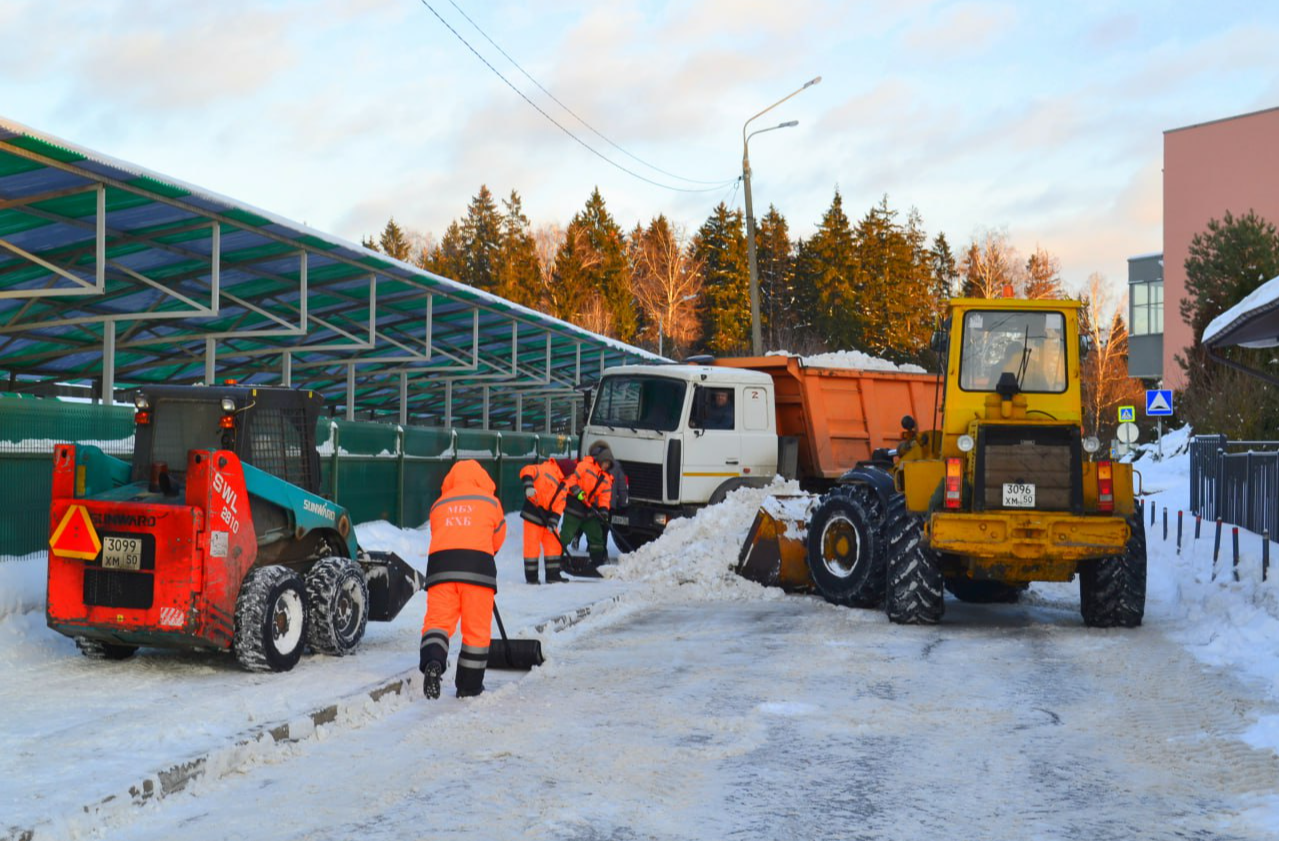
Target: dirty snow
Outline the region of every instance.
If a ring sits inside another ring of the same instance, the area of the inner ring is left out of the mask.
[[[899,364],[859,351],[837,351],[801,357],[801,363],[807,367],[845,368],[874,371],[892,371],[908,373],[927,373],[922,367],[907,363]],[[782,350],[770,352],[766,355],[778,355],[791,356],[795,354]]]

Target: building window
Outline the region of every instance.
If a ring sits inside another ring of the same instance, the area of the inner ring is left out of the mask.
[[[1163,334],[1163,281],[1156,281],[1130,284],[1130,334],[1134,336],[1142,335]]]

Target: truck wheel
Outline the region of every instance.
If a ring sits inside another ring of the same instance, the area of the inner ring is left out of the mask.
[[[863,486],[837,486],[823,496],[813,512],[808,529],[808,566],[815,586],[825,599],[834,604],[862,607],[876,607],[883,596],[883,554],[880,550],[881,513],[879,500]]]
[[[921,543],[919,520],[904,514],[892,530],[887,568],[887,582],[885,600],[886,611],[889,621],[897,624],[939,624],[944,612],[944,586],[943,577],[935,553]]]
[[[305,577],[309,609],[307,636],[310,647],[316,652],[339,656],[354,653],[365,632],[369,609],[369,594],[364,574],[357,562],[345,557],[329,557],[316,562]]]
[[[306,588],[301,576],[287,567],[274,565],[254,568],[245,578],[237,600],[234,626],[234,649],[238,660],[246,669],[254,671],[290,671],[299,660],[306,641]]]
[[[970,603],[1017,603],[1023,588],[996,581],[964,578],[948,578],[945,582],[946,589],[961,602]]]
[[[137,650],[137,646],[110,643],[97,639],[78,636],[73,638],[77,647],[83,655],[90,659],[109,660],[123,660],[132,656]]]
[[[1124,554],[1087,562],[1079,573],[1081,611],[1085,624],[1090,627],[1137,627],[1142,623],[1146,591],[1147,555],[1142,503],[1137,502],[1135,513],[1129,520],[1131,534]]]

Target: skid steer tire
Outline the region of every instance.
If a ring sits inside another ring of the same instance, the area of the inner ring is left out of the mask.
[[[289,671],[298,663],[306,642],[307,605],[305,584],[300,575],[285,566],[273,565],[252,569],[244,580],[237,601],[234,625],[234,650],[239,663],[251,671]]]
[[[822,497],[813,511],[808,530],[807,562],[814,586],[829,603],[857,607],[877,607],[882,600],[884,591],[884,571],[882,543],[882,507],[875,493],[860,485],[835,487]]]
[[[960,601],[966,603],[1017,603],[1023,588],[996,581],[961,578],[948,578],[945,582],[945,589]]]
[[[1082,618],[1088,627],[1106,628],[1113,627],[1133,628],[1142,624],[1146,591],[1147,555],[1142,503],[1137,502],[1135,513],[1129,520],[1131,533],[1124,554],[1087,562],[1079,572],[1079,585]]]
[[[899,521],[892,525],[888,559],[885,609],[891,623],[907,625],[912,624],[932,625],[940,622],[944,612],[944,580],[935,553],[921,543],[920,521],[904,514]]]
[[[137,650],[137,646],[109,643],[101,640],[78,636],[73,639],[77,647],[84,656],[90,659],[103,660],[123,660],[132,656]]]
[[[318,653],[340,656],[354,653],[364,635],[369,612],[369,593],[364,574],[358,563],[348,558],[340,557],[327,557],[313,564],[306,577],[306,588],[309,610],[307,626],[307,639],[312,650]]]

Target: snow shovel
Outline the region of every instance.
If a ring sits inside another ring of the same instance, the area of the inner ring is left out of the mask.
[[[540,641],[527,639],[509,640],[507,636],[501,616],[495,603],[493,607],[494,616],[502,639],[491,639],[487,663],[487,669],[506,669],[526,671],[543,664],[544,660]]]

